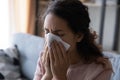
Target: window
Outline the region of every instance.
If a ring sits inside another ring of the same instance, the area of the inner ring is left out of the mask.
[[[8,46],[9,36],[9,28],[10,30],[9,21],[9,8],[8,1],[10,0],[0,0],[0,50],[2,48],[6,48]]]

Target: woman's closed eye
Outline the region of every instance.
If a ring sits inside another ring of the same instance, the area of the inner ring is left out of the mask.
[[[58,37],[62,37],[66,34],[56,33],[55,35],[60,36]]]
[[[55,30],[57,31],[53,31],[52,33],[60,37],[63,37],[65,34],[60,30]],[[45,34],[48,34],[50,32],[48,31],[50,30],[46,29],[44,30]]]

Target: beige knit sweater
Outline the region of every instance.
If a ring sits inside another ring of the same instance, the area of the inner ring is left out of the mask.
[[[66,76],[67,74],[67,79],[70,80],[110,80],[111,74],[112,74],[112,70],[108,68],[109,69],[106,68],[105,70],[101,64],[97,64],[93,63],[89,64],[82,64],[82,66],[79,62],[78,64],[72,65],[69,67]],[[42,70],[41,63],[41,59],[40,61],[41,57],[40,59],[39,57],[38,62],[34,78],[34,80],[41,80],[42,76],[44,75],[44,71]],[[51,79],[54,80],[56,79]]]

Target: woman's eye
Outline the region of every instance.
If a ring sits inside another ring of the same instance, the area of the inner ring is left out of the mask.
[[[56,34],[60,37],[63,37],[65,35],[63,34]]]

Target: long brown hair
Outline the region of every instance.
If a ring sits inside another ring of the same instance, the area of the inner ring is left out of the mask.
[[[83,33],[84,35],[84,37],[81,42],[76,43],[77,45],[77,49],[84,63],[90,63],[94,62],[99,63],[104,63],[103,61],[107,60],[104,58],[103,57],[102,51],[99,48],[95,41],[96,37],[96,36],[95,32],[92,33],[89,28],[90,20],[89,14],[88,11],[88,7],[84,5],[78,0],[54,0],[56,1],[52,1],[48,7],[48,8],[45,13],[44,15],[44,19],[45,18],[47,14],[52,13],[53,13],[63,19],[66,20],[69,26],[69,27],[73,32],[74,33]]]

